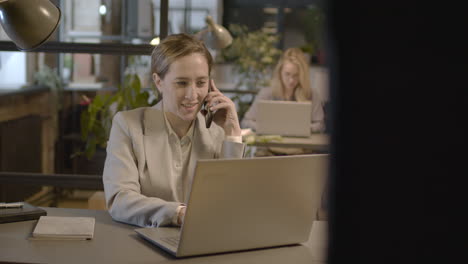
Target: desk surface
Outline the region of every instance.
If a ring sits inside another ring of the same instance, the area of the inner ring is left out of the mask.
[[[43,208],[52,216],[92,216],[96,219],[94,239],[89,241],[32,241],[27,239],[32,232],[37,221],[28,221],[0,224],[0,262],[43,263],[165,263],[173,262],[190,263],[303,263],[324,263],[327,223],[322,221],[314,222],[309,241],[301,245],[249,251],[180,259],[176,259],[141,238],[132,230],[137,227],[113,221],[107,211],[54,208]]]
[[[297,148],[305,148],[314,150],[319,151],[327,151],[329,146],[329,135],[325,134],[311,134],[310,137],[305,138],[297,137],[292,137],[268,136],[260,136],[254,135],[252,136],[254,140],[250,141],[249,145],[259,146],[274,147]]]

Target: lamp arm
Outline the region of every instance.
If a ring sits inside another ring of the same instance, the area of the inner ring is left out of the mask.
[[[205,21],[208,25],[208,27],[213,28],[215,28],[216,23],[214,22],[213,18],[209,15],[207,15],[205,19]]]
[[[203,38],[210,30],[209,28],[206,28],[198,32],[194,35],[198,40],[202,40]]]

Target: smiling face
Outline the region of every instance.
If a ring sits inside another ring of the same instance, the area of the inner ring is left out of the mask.
[[[297,86],[299,82],[299,70],[298,66],[288,61],[286,61],[283,65],[283,66],[281,70],[281,79],[283,86],[285,90],[285,94],[292,94]]]
[[[163,95],[163,99],[164,110],[167,114],[168,119],[172,125],[181,122],[190,122],[195,119],[202,106],[204,99],[208,93],[209,75],[209,67],[206,59],[201,53],[192,53],[192,54],[176,59],[170,66],[168,71],[162,80],[156,73],[153,73],[153,79],[158,89]]]

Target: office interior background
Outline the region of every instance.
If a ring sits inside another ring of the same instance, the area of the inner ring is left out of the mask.
[[[332,202],[335,206],[330,217],[332,253],[329,262],[392,263],[418,262],[423,259],[429,262],[460,263],[466,258],[467,226],[465,188],[467,136],[466,115],[467,95],[466,90],[467,50],[464,35],[467,25],[465,8],[452,4],[422,5],[418,3],[390,3],[384,8],[377,6],[375,1],[351,1],[329,0],[329,20],[333,35],[326,63],[332,65],[330,73],[330,97],[334,117],[332,139]],[[103,40],[96,46],[53,45],[44,47],[45,52],[1,52],[0,65],[4,66],[10,61],[3,57],[24,56],[17,63],[26,59],[23,81],[26,85],[15,83],[6,84],[1,93],[0,113],[1,118],[0,135],[2,181],[1,198],[14,200],[30,197],[41,191],[45,181],[56,183],[61,186],[84,187],[92,175],[77,174],[68,182],[56,180],[52,173],[62,173],[61,166],[71,170],[71,164],[80,164],[81,160],[56,161],[61,142],[68,141],[64,146],[79,144],[76,137],[60,131],[80,131],[66,128],[77,125],[79,114],[68,116],[64,110],[59,111],[70,124],[52,127],[49,106],[48,88],[34,89],[34,76],[40,65],[50,65],[51,69],[58,66],[57,56],[69,54],[72,48],[106,57],[100,61],[120,60],[119,47],[107,44],[106,48],[100,49],[104,44],[116,40]],[[70,111],[80,111],[81,94],[95,95],[97,91],[81,88],[80,93],[64,89],[64,106],[73,99],[74,103],[64,108]],[[42,174],[42,180],[36,182],[37,177],[19,177],[13,185],[9,179],[15,176],[29,176],[26,172]],[[64,187],[47,193],[48,198],[68,195]],[[249,1],[225,1],[223,11],[228,5],[250,6]],[[3,37],[0,46],[2,51],[11,51],[15,48]],[[147,46],[123,46],[136,54]],[[59,129],[55,143],[50,138],[50,127]],[[300,2],[298,10],[309,4]],[[43,152],[42,145],[50,148]],[[55,157],[46,157],[53,152]],[[278,2],[268,1],[265,5]],[[46,205],[49,199],[42,199]]]
[[[150,50],[160,41],[161,29],[161,2],[156,0],[57,0],[53,2],[63,11],[59,27],[49,41],[38,49],[30,52],[18,51],[12,44],[5,32],[0,27],[0,170],[7,179],[0,184],[0,198],[2,202],[27,201],[34,205],[79,208],[88,208],[91,196],[102,187],[94,184],[101,177],[105,155],[105,138],[110,126],[110,120],[117,106],[109,101],[112,96],[120,94],[125,101],[123,105],[127,109],[154,104],[160,98],[150,79]],[[225,49],[210,49],[217,62],[211,74],[219,89],[228,95],[236,104],[241,118],[252,102],[259,89],[267,83],[280,52],[290,47],[300,47],[309,61],[311,78],[326,106],[328,102],[328,70],[326,66],[323,25],[324,12],[319,3],[312,1],[269,1],[175,0],[169,1],[167,34],[184,33],[194,34],[206,28],[206,17],[211,16],[215,22],[229,29],[234,38],[234,45]],[[73,175],[67,182],[55,175]],[[134,94],[145,94],[145,100],[138,99]],[[250,64],[244,65],[240,62],[250,59]],[[90,118],[100,120],[90,125]],[[260,72],[254,76],[250,72]]]

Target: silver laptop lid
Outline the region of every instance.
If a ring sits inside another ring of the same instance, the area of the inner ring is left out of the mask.
[[[302,155],[296,156],[269,157],[248,159],[204,160],[198,161],[183,226],[177,256],[183,256],[224,252],[275,246],[304,242],[308,239],[312,224],[321,202],[328,165],[328,155]]]
[[[258,103],[257,117],[256,118],[257,126],[256,133],[260,134],[307,137],[310,136],[311,110],[311,102],[282,101],[260,100]]]

